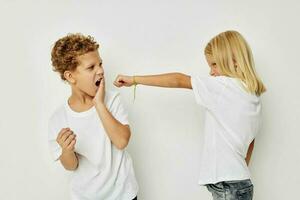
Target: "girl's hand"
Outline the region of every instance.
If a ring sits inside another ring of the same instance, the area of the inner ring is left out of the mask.
[[[95,96],[93,100],[93,102],[95,106],[100,104],[104,104],[105,94],[105,82],[104,78],[102,78],[98,89]]]
[[[63,128],[59,133],[56,140],[57,142],[61,147],[63,152],[74,152],[76,141],[76,136],[73,132],[73,131],[68,128]]]
[[[122,87],[124,86],[129,87],[133,85],[134,85],[134,80],[133,76],[118,75],[115,80],[114,83],[115,86],[118,87]]]

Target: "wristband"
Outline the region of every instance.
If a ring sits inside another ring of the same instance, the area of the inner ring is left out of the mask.
[[[133,76],[133,80],[134,90],[134,100],[135,102],[136,93],[136,89],[137,83],[135,79],[135,76]]]

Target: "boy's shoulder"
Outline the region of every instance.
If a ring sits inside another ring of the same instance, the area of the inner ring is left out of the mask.
[[[105,92],[105,101],[106,105],[109,109],[112,108],[113,105],[117,103],[120,103],[120,93],[117,91],[109,90]]]
[[[65,108],[64,103],[63,103],[57,107],[51,115],[49,119],[49,123],[55,123],[53,122],[58,121],[64,116]]]

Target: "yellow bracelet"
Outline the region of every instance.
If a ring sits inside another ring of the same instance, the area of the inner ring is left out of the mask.
[[[133,76],[133,80],[134,90],[134,100],[135,102],[136,93],[136,89],[137,83],[135,79],[135,76]]]
[[[137,83],[135,79],[135,76],[133,76],[133,84],[136,85],[137,85]]]

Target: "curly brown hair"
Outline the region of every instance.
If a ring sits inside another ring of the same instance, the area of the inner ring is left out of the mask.
[[[60,75],[61,79],[65,81],[64,72],[67,70],[74,71],[78,65],[79,64],[77,59],[75,59],[79,56],[89,52],[97,50],[99,48],[99,44],[95,41],[93,37],[89,36],[85,36],[79,33],[75,33],[77,34],[69,34],[55,42],[54,46],[51,53],[51,59],[53,67],[53,71],[58,72]]]

